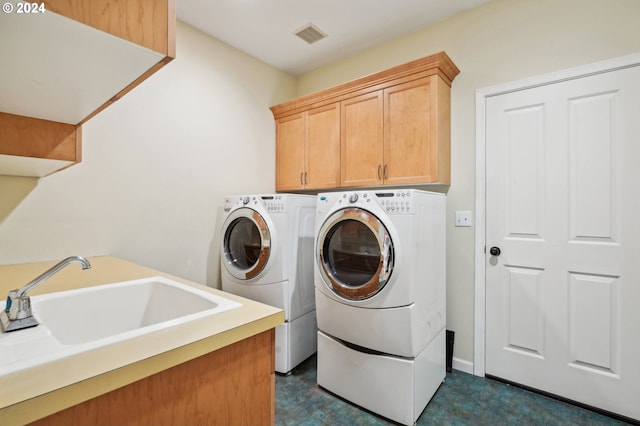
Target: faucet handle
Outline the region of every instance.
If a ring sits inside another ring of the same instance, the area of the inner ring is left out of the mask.
[[[6,303],[5,310],[10,320],[17,320],[26,318],[31,316],[32,314],[30,297],[28,295],[18,296],[19,289],[14,289],[9,292]]]
[[[8,313],[10,312],[10,309],[12,305],[12,301],[14,300],[17,295],[18,289],[13,289],[12,291],[11,289],[7,296],[5,306],[5,312]]]

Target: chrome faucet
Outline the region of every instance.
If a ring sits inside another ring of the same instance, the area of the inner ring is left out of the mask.
[[[32,314],[31,303],[28,293],[46,280],[69,264],[75,262],[81,263],[83,270],[91,268],[91,264],[84,258],[80,256],[73,256],[65,259],[58,263],[30,282],[20,289],[11,290],[8,295],[6,301],[5,309],[0,312],[0,321],[5,332],[13,331],[36,326],[39,324]]]

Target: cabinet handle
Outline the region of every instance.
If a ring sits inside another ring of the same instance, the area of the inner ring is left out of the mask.
[[[386,164],[384,165],[383,174],[384,179],[385,181],[388,177],[388,165]]]
[[[304,172],[304,183],[305,185],[308,184],[308,173],[306,172]]]
[[[304,184],[303,178],[304,174],[302,171],[300,174],[300,181],[301,185],[305,185]]]
[[[379,163],[377,171],[377,175],[379,180],[382,180],[381,171],[381,166]]]

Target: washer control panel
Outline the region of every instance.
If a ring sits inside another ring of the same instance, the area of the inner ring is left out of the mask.
[[[245,207],[254,208],[259,204],[263,205],[268,212],[283,212],[286,208],[285,198],[283,196],[275,194],[276,195],[258,195],[225,197],[224,202],[224,210],[226,214],[233,209],[240,207]]]

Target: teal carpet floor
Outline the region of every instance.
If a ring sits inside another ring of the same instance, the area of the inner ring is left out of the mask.
[[[493,380],[479,377],[453,370],[446,378],[418,420],[416,425],[542,425],[546,426],[561,425],[623,425],[628,424],[607,416],[519,388]],[[316,378],[316,356],[314,355],[299,365],[288,375],[276,375],[276,426],[325,425],[394,425],[390,421],[358,407],[328,392],[317,385]]]

